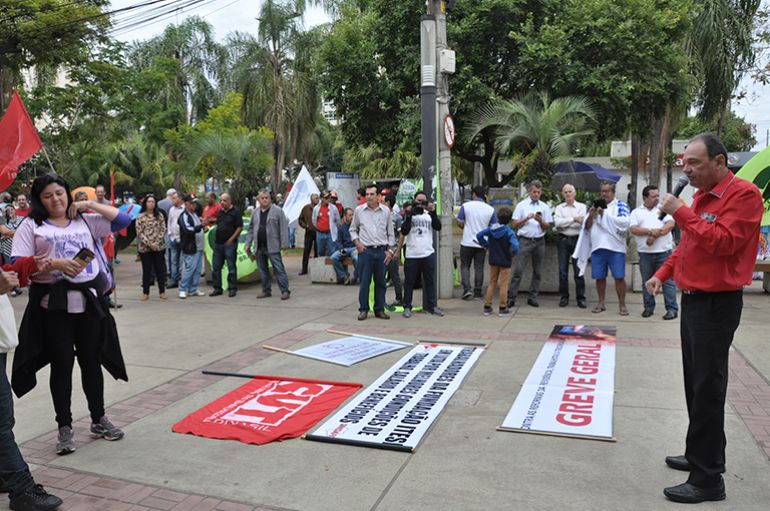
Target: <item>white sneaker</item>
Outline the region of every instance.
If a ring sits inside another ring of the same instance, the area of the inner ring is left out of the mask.
[[[187,297],[187,293],[184,291],[180,291],[178,295],[179,298],[181,299],[185,299]]]
[[[191,291],[190,296],[194,296],[201,297],[206,296],[206,293],[202,291],[198,290],[199,291],[192,292]]]

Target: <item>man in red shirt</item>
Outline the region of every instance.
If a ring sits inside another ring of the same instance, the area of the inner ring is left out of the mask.
[[[698,190],[694,195],[692,205],[688,207],[682,200],[668,193],[661,206],[662,211],[672,215],[682,232],[681,241],[674,253],[646,284],[650,294],[659,294],[663,282],[673,277],[682,294],[681,337],[685,390],[689,422],[684,456],[668,456],[665,462],[672,468],[690,472],[687,482],[664,489],[664,494],[673,501],[687,503],[722,500],[726,497],[722,475],[725,471],[724,409],[728,379],[728,353],[742,312],[742,287],[751,283],[756,256],[761,218],[764,209],[760,191],[754,184],[734,176],[726,166],[727,153],[719,138],[711,134],[701,134],[691,140],[684,153],[684,173]]]
[[[26,217],[29,213],[31,211],[31,207],[30,207],[26,197],[24,194],[19,194],[16,199],[17,206],[16,209],[16,215],[19,217]]]
[[[216,195],[212,192],[208,192],[205,197],[206,203],[207,205],[203,208],[202,219],[204,225],[213,225],[216,221],[218,213],[222,210],[222,204],[217,201]],[[210,219],[207,224],[207,219]]]

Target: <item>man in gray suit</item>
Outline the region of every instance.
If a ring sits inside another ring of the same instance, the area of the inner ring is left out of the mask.
[[[258,206],[252,214],[247,236],[245,242],[245,251],[250,258],[257,261],[261,276],[262,293],[256,297],[259,299],[271,297],[271,278],[268,263],[273,267],[281,294],[281,300],[287,300],[290,296],[287,274],[282,260],[281,249],[288,248],[288,220],[282,209],[272,203],[270,192],[263,190],[258,193]]]

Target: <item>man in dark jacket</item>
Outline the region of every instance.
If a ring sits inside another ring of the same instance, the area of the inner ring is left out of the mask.
[[[308,262],[311,249],[313,250],[313,258],[317,257],[318,253],[316,239],[316,232],[312,220],[313,210],[320,200],[319,195],[314,193],[310,198],[311,202],[305,205],[301,211],[298,221],[299,226],[305,230],[303,255],[302,260],[302,268],[299,275],[304,275],[308,273]]]
[[[349,229],[353,216],[353,212],[352,208],[344,208],[343,222],[337,227],[337,238],[334,244],[334,251],[331,256],[338,284],[353,284],[357,282],[357,273],[356,269],[358,254],[355,245],[350,236]],[[349,256],[352,259],[354,270],[352,279],[348,277],[346,268],[342,261]]]

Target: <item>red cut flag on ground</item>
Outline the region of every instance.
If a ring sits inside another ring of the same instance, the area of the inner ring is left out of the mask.
[[[11,101],[0,123],[0,191],[6,190],[16,178],[18,167],[41,149],[42,144],[34,125],[19,96],[17,91],[14,91]]]
[[[344,383],[316,380],[287,378],[276,376],[259,376],[186,417],[172,426],[172,431],[184,434],[188,433],[203,437],[230,440],[238,440],[245,443],[260,445],[271,442],[301,436],[363,386],[356,383]]]

